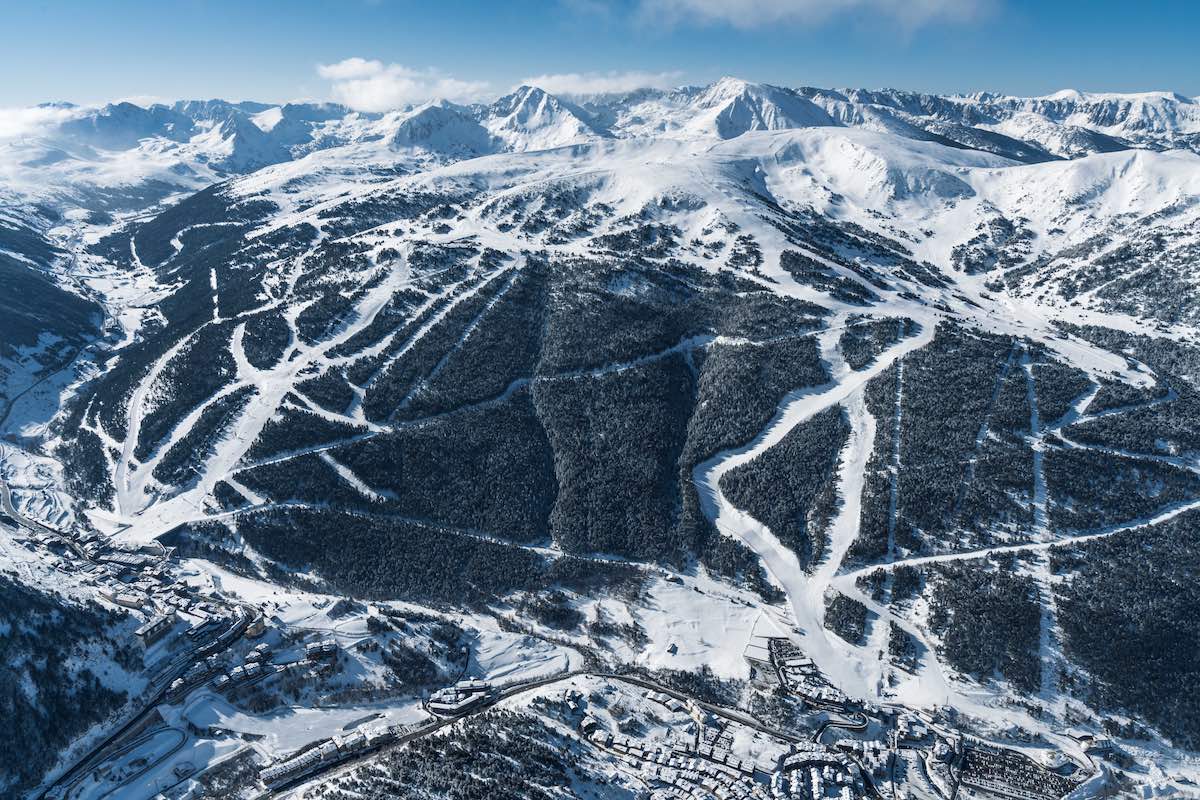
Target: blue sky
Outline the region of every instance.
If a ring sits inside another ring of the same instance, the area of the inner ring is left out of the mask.
[[[561,91],[648,84],[704,83],[726,74],[783,85],[895,87],[937,92],[989,90],[1041,95],[1064,87],[1095,91],[1171,90],[1200,96],[1200,2],[1175,0],[1152,2],[993,0],[467,0],[239,0],[7,1],[3,16],[8,35],[0,55],[0,106],[26,105],[53,99],[90,103],[123,97],[259,99],[269,101],[336,98],[368,108],[421,99],[423,94],[492,97],[533,76]]]

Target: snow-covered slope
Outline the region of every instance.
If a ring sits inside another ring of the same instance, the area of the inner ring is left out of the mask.
[[[430,104],[403,114],[396,120],[394,132],[389,133],[388,144],[395,150],[405,150],[426,151],[452,158],[467,158],[487,154],[497,149],[497,144],[487,130],[475,120],[468,109],[444,102]]]
[[[206,103],[95,113],[13,148],[60,146],[66,157],[46,165],[57,195],[26,189],[9,200],[29,226],[32,198],[50,197],[59,208],[99,197],[100,180],[62,165],[131,163],[123,216],[76,210],[34,227],[56,249],[34,265],[69,292],[80,269],[107,279],[81,282],[110,317],[111,348],[62,392],[60,414],[36,433],[89,523],[129,543],[163,538],[182,552],[221,558],[263,580],[298,572],[331,592],[486,609],[550,591],[576,570],[625,561],[757,590],[767,612],[840,690],[875,701],[954,706],[971,725],[994,731],[1017,725],[1049,737],[1069,722],[1097,731],[1119,706],[1173,760],[1197,732],[1195,715],[1163,713],[1162,697],[1128,684],[1127,653],[1097,648],[1085,621],[1102,612],[1132,640],[1175,640],[1192,583],[1166,617],[1141,611],[1163,581],[1188,581],[1193,515],[1199,509],[1200,311],[1194,265],[1200,252],[1200,156],[1193,151],[1192,101],[1172,96],[935,97],[910,93],[789,89],[724,79],[708,87],[567,101],[526,86],[491,105],[430,104],[373,116],[325,107]],[[1130,575],[1114,596],[1093,590],[1104,565],[1134,570],[1124,548],[1143,548],[1150,575]],[[1156,686],[1187,686],[1192,666],[1155,662]],[[666,642],[653,642],[630,655],[668,665]],[[129,189],[162,179],[168,187],[136,204]],[[736,678],[742,662],[726,653],[712,662]],[[661,631],[710,631],[699,618]]]
[[[1062,92],[1047,97],[1023,98],[990,94],[939,96],[889,90],[792,89],[725,77],[708,86],[567,99],[551,95],[536,87],[522,86],[491,104],[461,106],[442,101],[385,114],[362,114],[334,104],[270,104],[210,100],[141,107],[127,101],[92,109],[60,104],[32,110],[38,123],[0,140],[0,184],[40,198],[107,208],[139,207],[179,190],[194,190],[224,177],[299,158],[315,150],[370,143],[430,155],[442,161],[490,153],[537,150],[614,138],[663,137],[706,140],[734,138],[753,131],[839,126],[860,128],[967,149],[981,150],[1028,163],[1130,149],[1195,149],[1200,147],[1200,103],[1172,93],[1117,95]]]
[[[482,114],[483,124],[511,150],[539,150],[592,140],[604,136],[604,132],[587,120],[587,115],[576,107],[535,87],[521,86],[512,93],[496,101]]]
[[[852,90],[834,91],[804,88],[799,92],[823,104],[847,104],[856,109],[871,109],[876,113],[899,115],[927,129],[947,124],[1002,133],[1066,158],[1121,147],[1138,147],[1154,149],[1194,148],[1200,131],[1200,103],[1174,93],[1115,94],[1088,94],[1067,90],[1050,96],[1026,98],[992,94],[934,96],[894,90]]]
[[[0,313],[0,422],[10,434],[21,434],[29,417],[20,408],[22,401],[42,406],[47,418],[53,414],[61,386],[49,379],[67,368],[99,333],[103,308],[91,298],[83,297],[75,282],[78,276],[64,276],[60,270],[68,255],[51,233],[60,221],[52,210],[23,206],[20,198],[0,193],[10,203],[0,207],[0,293],[3,313]],[[49,398],[38,398],[39,387],[48,382]]]
[[[726,77],[711,85],[690,104],[688,121],[682,128],[690,134],[730,139],[751,131],[776,130],[831,125],[835,124],[832,118],[814,103],[788,90]]]

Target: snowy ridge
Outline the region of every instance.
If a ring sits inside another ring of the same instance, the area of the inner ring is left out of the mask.
[[[187,101],[144,108],[127,102],[92,108],[63,105],[40,126],[0,145],[4,154],[3,185],[42,195],[56,192],[98,194],[110,205],[137,182],[194,190],[224,175],[243,173],[328,148],[368,142],[418,149],[445,158],[472,157],[496,150],[515,152],[548,148],[613,137],[734,138],[746,132],[832,126],[860,127],[910,138],[987,151],[1031,163],[1125,149],[1195,149],[1200,141],[1200,102],[1171,93],[1115,95],[1063,92],[1036,99],[987,94],[939,96],[896,91],[792,89],[725,77],[709,86],[579,98],[579,104],[526,85],[490,104],[458,106],[442,100],[385,114],[356,112],[334,104],[229,103],[221,100]]]

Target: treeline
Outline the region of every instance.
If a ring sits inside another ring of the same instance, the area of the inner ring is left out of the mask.
[[[1040,421],[1043,426],[1051,425],[1064,417],[1071,409],[1073,403],[1084,395],[1092,386],[1092,381],[1086,372],[1055,361],[1036,362],[1032,367]]]
[[[45,367],[66,360],[71,352],[100,332],[101,309],[98,305],[58,286],[45,270],[49,270],[62,252],[34,228],[18,223],[10,216],[6,216],[6,224],[0,226],[0,296],[4,297],[4,313],[0,318],[0,357],[11,358],[18,353],[18,348],[32,348],[44,345],[43,351],[34,355]],[[4,411],[4,397],[0,393],[0,412]],[[62,337],[57,345],[49,343],[55,337]]]
[[[780,266],[798,282],[828,293],[835,299],[853,305],[868,305],[879,300],[878,295],[858,282],[839,274],[833,269],[815,259],[791,249],[781,252]]]
[[[1008,373],[1001,383],[987,414],[987,433],[977,449],[973,468],[964,467],[963,483],[956,501],[956,515],[954,522],[972,533],[961,533],[957,547],[981,548],[992,544],[995,531],[1006,531],[1011,542],[1013,536],[1028,537],[1033,525],[1034,459],[1033,452],[1026,440],[1031,428],[1030,382],[1020,357],[1014,354]]]
[[[383,511],[384,498],[375,500],[365,495],[340,476],[335,468],[318,454],[307,454],[302,456],[242,470],[236,473],[236,479],[249,490],[275,503],[295,502],[338,509]]]
[[[544,335],[539,373],[554,374],[595,368],[628,361],[672,347],[685,338],[703,333],[709,328],[708,319],[699,310],[708,304],[706,290],[657,267],[640,266],[636,263],[621,265],[615,260],[576,259],[556,262]]]
[[[673,260],[663,264],[648,264],[636,256],[625,260],[575,259],[555,261],[540,371],[541,375],[588,369],[628,361],[671,348],[686,338],[706,334],[759,339],[818,329],[828,310],[810,303],[778,295],[724,270],[716,275]]]
[[[823,384],[830,379],[813,337],[782,340],[759,346],[718,345],[709,349],[697,363],[699,374],[696,408],[688,427],[688,439],[685,462],[695,465],[726,449],[747,443],[764,428],[774,415],[780,403],[789,392]]]
[[[549,517],[556,498],[555,457],[526,389],[501,405],[453,414],[425,424],[400,429],[332,450],[331,455],[352,470],[366,484],[390,496],[389,505],[396,513],[490,533],[518,541],[544,540],[549,530]]]
[[[423,417],[500,396],[512,382],[533,376],[541,356],[542,334],[545,325],[549,266],[544,260],[530,258],[507,292],[501,297],[457,350],[448,354],[438,373],[419,387],[408,409],[401,411],[401,418]]]
[[[317,213],[327,234],[332,238],[348,237],[380,226],[425,218],[436,219],[456,213],[455,206],[468,200],[470,195],[465,192],[445,191],[424,191],[405,185],[404,187],[376,192],[321,209]],[[395,173],[385,173],[393,178]]]
[[[278,565],[270,571],[273,580],[303,586],[302,573],[313,573],[339,593],[363,599],[423,601],[458,607],[491,602],[513,592],[544,592],[554,590],[577,592],[636,591],[645,577],[641,571],[626,564],[589,561],[567,555],[549,559],[534,550],[437,526],[379,514],[327,508],[284,507],[243,512],[236,517],[236,535],[223,524],[183,525],[164,542],[187,553],[208,556],[237,570],[256,575],[255,567],[239,553],[242,541]]]
[[[823,308],[810,303],[760,290],[744,291],[723,296],[715,305],[712,326],[713,330],[723,336],[744,338],[759,341],[817,331],[824,326],[823,318],[829,313]]]
[[[1179,503],[1200,497],[1200,479],[1192,470],[1152,461],[1130,459],[1091,450],[1067,448],[1047,450],[1043,460],[1049,499],[1049,515],[1051,523],[1060,530],[1085,530],[1137,520]]]
[[[893,664],[909,672],[914,672],[918,667],[921,655],[921,646],[917,640],[893,621],[889,621],[888,628],[887,653]]]
[[[248,545],[280,565],[300,572],[313,571],[339,592],[365,599],[404,599],[457,605],[486,601],[513,591],[542,588],[548,568],[544,558],[532,551],[424,525],[378,517],[362,516],[329,510],[292,508],[239,515],[237,522],[238,532]]]
[[[365,433],[367,427],[360,425],[353,425],[329,419],[321,415],[285,405],[272,416],[261,429],[260,433],[246,453],[243,460],[247,462],[254,462],[310,447],[342,441]]]
[[[252,316],[246,323],[242,340],[242,346],[248,362],[256,368],[266,370],[276,365],[284,356],[292,338],[292,330],[282,312],[275,309]]]
[[[182,486],[189,484],[195,479],[201,466],[215,451],[218,444],[236,422],[242,412],[259,392],[255,386],[244,386],[213,402],[207,407],[189,430],[166,452],[153,471],[154,478],[167,485]]]
[[[519,607],[521,615],[535,620],[543,626],[566,631],[578,630],[584,620],[584,614],[576,608],[568,597],[560,591],[555,590],[544,594],[534,595],[523,600]]]
[[[351,321],[358,305],[363,301],[371,287],[370,283],[364,283],[359,275],[350,273],[354,276],[339,279],[323,278],[319,284],[311,285],[296,294],[296,300],[305,303],[295,319],[295,327],[299,340],[308,345],[316,345],[326,340]],[[335,275],[345,274],[339,271]]]
[[[919,325],[907,318],[890,318],[876,319],[855,315],[847,319],[847,326],[840,335],[838,345],[849,367],[853,370],[861,370],[871,365],[879,355],[892,345],[906,337],[914,335],[919,331]]]
[[[1177,746],[1194,749],[1200,744],[1200,705],[1194,701],[1200,689],[1200,641],[1196,627],[1200,614],[1200,516],[1193,512],[1165,523],[1077,545],[1067,545],[1051,551],[1054,571],[1071,577],[1055,584],[1059,623],[1063,631],[1065,655],[1085,670],[1076,693],[1104,713],[1133,712],[1154,725]]]
[[[1079,326],[1057,321],[1056,326],[1067,335],[1077,336],[1113,352],[1131,354],[1162,375],[1172,375],[1182,377],[1195,387],[1200,380],[1200,343],[1193,341],[1183,341],[1163,336],[1148,336],[1097,326]]]
[[[0,793],[16,798],[35,785],[56,762],[60,752],[126,702],[125,692],[106,686],[88,665],[107,655],[128,670],[140,665],[140,655],[134,651],[127,633],[113,637],[112,629],[122,622],[116,613],[97,607],[81,605],[21,584],[0,573],[0,658],[5,666],[0,672],[0,747]]]
[[[553,454],[558,491],[550,521],[556,539],[567,551],[608,553],[649,560],[664,559],[687,549],[673,538],[679,500],[678,463],[684,444],[694,391],[691,374],[682,356],[675,356],[601,377],[539,382],[535,387],[534,400]]]
[[[826,595],[824,625],[830,630],[846,641],[852,644],[862,644],[865,640],[868,611],[867,607],[859,601],[834,591]]]
[[[976,228],[976,234],[966,242],[952,247],[951,258],[955,268],[970,274],[980,274],[997,268],[1008,270],[1020,265],[1028,259],[1031,241],[1035,238],[1034,232],[1027,227],[1028,219],[1020,218],[1019,225],[1004,217],[998,216],[980,222]]]
[[[789,211],[779,208],[779,216],[770,221],[784,232],[789,241],[857,274],[877,289],[887,291],[895,288],[882,273],[879,267],[891,267],[911,254],[903,245],[851,224],[839,223],[812,209]]]
[[[55,456],[64,464],[64,479],[69,490],[76,497],[89,500],[102,507],[110,504],[115,493],[102,439],[91,431],[77,426],[69,438],[64,437],[61,443],[55,450]]]
[[[393,678],[407,689],[414,690],[432,685],[441,678],[441,672],[433,661],[425,654],[400,639],[392,639],[380,652],[381,660],[389,669]]]
[[[354,399],[355,394],[344,372],[337,368],[328,368],[319,374],[303,381],[296,385],[296,390],[321,407],[338,414],[344,413]]]
[[[1102,417],[1072,426],[1064,432],[1072,441],[1141,453],[1180,456],[1186,458],[1200,454],[1200,431],[1196,423],[1200,416],[1200,394],[1188,384],[1180,381],[1177,397],[1170,401],[1117,414]]]
[[[900,394],[900,371],[897,364],[893,364],[867,383],[864,392],[865,405],[875,421],[875,431],[872,449],[864,470],[864,484],[860,504],[859,533],[848,549],[846,561],[855,564],[871,563],[887,556],[892,510],[891,506],[892,484],[896,478],[891,469],[896,445],[896,409]]]
[[[1084,411],[1089,414],[1096,414],[1117,409],[1142,405],[1165,397],[1169,391],[1169,386],[1159,383],[1147,388],[1131,385],[1118,380],[1101,381],[1100,389]]]
[[[457,723],[449,733],[420,738],[403,748],[388,750],[380,757],[321,787],[321,797],[327,800],[391,800],[399,796],[415,798],[455,798],[462,800],[557,800],[592,796],[599,786],[589,786],[589,777],[581,772],[576,748],[561,734],[532,715],[502,710],[493,710]]]
[[[668,257],[678,251],[682,232],[676,225],[648,222],[623,230],[594,236],[589,243],[594,250],[606,250],[615,254],[638,253],[640,257],[650,259],[660,259]]]
[[[990,681],[998,673],[1023,692],[1035,692],[1040,685],[1041,669],[1039,649],[1041,609],[1036,588],[1031,578],[1013,573],[1011,564],[997,568],[977,562],[942,562],[930,568],[930,628],[940,639],[940,654],[954,668],[983,682]]]
[[[741,577],[758,593],[770,601],[779,600],[782,594],[767,580],[758,557],[742,543],[716,530],[703,514],[692,475],[697,466],[723,450],[748,443],[770,422],[783,398],[791,391],[822,384],[830,379],[813,338],[807,337],[782,340],[759,346],[716,346],[692,358],[698,372],[695,406],[687,425],[686,442],[679,465],[682,493],[679,526],[679,541],[692,543],[691,548],[708,568],[728,578]]]
[[[346,374],[355,385],[365,387],[400,351],[411,343],[422,328],[434,324],[437,317],[444,312],[455,299],[479,286],[483,276],[465,264],[455,264],[431,278],[417,282],[422,288],[420,294],[410,300],[406,293],[395,293],[370,323],[348,339],[330,350],[329,355],[335,358],[351,357],[363,353],[346,368]],[[361,352],[366,349],[374,350],[370,353]],[[425,300],[425,293],[431,296]]]
[[[755,459],[727,473],[721,480],[721,488],[736,507],[746,510],[756,519],[767,525],[783,544],[796,553],[802,568],[809,569],[820,561],[825,552],[828,528],[837,509],[837,477],[841,451],[849,436],[850,428],[843,408],[836,406],[823,411],[792,429],[780,442]]]
[[[415,340],[404,353],[384,369],[367,391],[362,408],[370,420],[377,422],[383,422],[393,417],[406,399],[456,346],[474,320],[484,313],[489,302],[505,289],[512,277],[499,276],[462,300]]]
[[[940,541],[952,538],[960,491],[980,426],[991,408],[996,381],[1012,350],[1010,339],[984,334],[944,322],[939,325],[933,341],[907,358],[903,383],[896,543],[910,551],[940,547]]]
[[[426,293],[410,286],[394,292],[391,297],[367,324],[347,339],[330,350],[329,355],[335,358],[350,356],[377,345],[394,332],[399,331],[414,319],[414,313],[427,299]]]
[[[216,184],[200,191],[175,204],[148,220],[137,225],[134,232],[138,256],[143,263],[152,267],[158,267],[176,252],[171,242],[183,229],[195,225],[233,222],[237,224],[227,226],[221,225],[217,228],[227,234],[229,229],[237,228],[263,218],[276,209],[275,204],[262,198],[241,202],[227,193],[225,184]]]
[[[229,347],[233,326],[232,321],[220,324],[202,327],[160,371],[149,396],[155,403],[142,417],[140,432],[134,454],[139,460],[147,459],[187,414],[210,398],[231,382],[236,375],[236,364]]]

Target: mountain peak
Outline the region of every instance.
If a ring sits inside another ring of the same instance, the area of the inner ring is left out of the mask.
[[[565,108],[566,104],[557,97],[546,92],[539,87],[528,85],[521,85],[511,92],[492,103],[491,108],[492,113],[502,116],[521,115],[527,117],[546,111],[555,111]]]
[[[1046,95],[1044,99],[1077,102],[1082,101],[1085,97],[1084,93],[1076,89],[1068,89],[1059,90],[1051,94]]]
[[[698,112],[687,128],[698,134],[714,134],[723,139],[733,138],[749,131],[824,126],[832,126],[837,124],[825,110],[792,90],[766,84],[753,83],[733,77],[723,77],[706,88],[693,102]]]
[[[487,130],[462,107],[443,99],[419,107],[403,115],[399,123],[389,139],[390,146],[394,149],[417,149],[447,155],[481,155],[494,151],[493,141]]]
[[[702,90],[700,97],[704,103],[715,103],[742,96],[761,96],[790,91],[766,84],[757,83],[730,76],[725,76],[710,84]]]
[[[725,75],[710,84],[710,88],[720,87],[726,89],[743,90],[749,87],[760,85],[735,76]]]
[[[485,126],[516,150],[545,149],[597,138],[609,135],[594,124],[589,114],[577,106],[548,93],[536,86],[522,85],[509,94],[497,100],[483,112]]]

